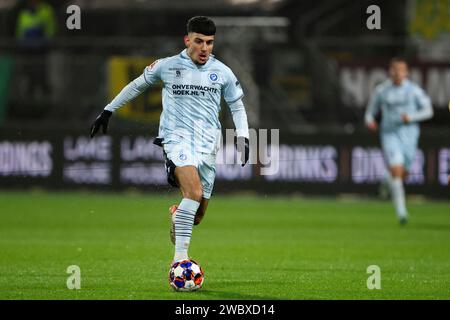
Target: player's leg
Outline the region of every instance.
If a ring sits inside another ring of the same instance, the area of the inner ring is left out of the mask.
[[[200,204],[202,197],[202,187],[196,166],[187,165],[189,166],[176,167],[174,171],[174,175],[183,197],[174,214],[173,222],[175,235],[175,248],[174,261],[188,259],[188,251],[190,243],[195,216]]]
[[[183,197],[200,203],[203,193],[202,186],[198,170],[195,166],[187,165],[189,166],[177,167],[175,169],[175,177]]]
[[[203,198],[201,199],[200,205],[196,213],[194,221],[194,225],[199,225],[202,220],[206,212],[207,206],[208,208],[209,199]],[[178,205],[172,205],[169,209],[169,213],[171,217],[172,221],[172,226],[170,232],[170,237],[171,241],[175,246],[175,228],[174,223],[176,211],[178,207]]]
[[[391,179],[389,179],[391,196],[394,207],[395,207],[396,213],[400,223],[405,223],[407,220],[407,212],[405,202],[405,194],[403,185],[404,165],[405,158],[402,149],[402,145],[398,136],[394,133],[390,133],[386,134],[382,133],[381,137],[383,152],[390,171]]]
[[[406,203],[405,199],[404,182],[408,176],[416,154],[418,142],[418,135],[417,131],[412,130],[409,134],[405,134],[401,135],[401,141],[403,157],[404,159],[402,167],[397,169],[395,174],[402,183],[401,186],[403,190],[403,202]],[[399,216],[399,220],[401,224],[406,224],[408,219],[408,214],[405,203],[405,207],[404,210],[404,214]]]
[[[207,206],[208,208],[209,199],[203,198],[202,199],[202,200],[195,216],[194,225],[199,225],[202,220],[206,212]]]
[[[380,183],[378,190],[378,195],[381,199],[385,200],[389,198],[390,194],[390,188],[392,181],[392,176],[390,171],[388,167],[385,171],[384,175],[381,180]]]
[[[201,160],[199,163],[198,170],[201,181],[203,191],[201,204],[195,216],[194,225],[198,225],[204,217],[212,194],[215,178],[216,169],[215,168],[216,156],[212,154],[201,154]]]
[[[162,143],[164,155],[166,171],[169,184],[180,189],[183,198],[179,205],[172,205],[169,210],[171,216],[172,224],[170,232],[170,237],[172,242],[175,246],[176,255],[175,260],[187,259],[187,250],[189,246],[194,218],[200,204],[202,197],[202,187],[197,167],[198,163],[197,157],[189,141],[185,141],[179,135],[174,135],[166,138],[166,142]]]
[[[203,154],[201,161],[199,165],[198,170],[199,175],[202,186],[202,200],[200,201],[200,205],[196,213],[194,221],[194,225],[198,225],[203,219],[205,215],[209,202],[210,196],[211,198],[215,177],[215,155]],[[176,211],[177,206],[174,205],[170,207],[169,212],[171,213],[172,217]],[[171,234],[171,239],[174,239],[174,230]],[[174,243],[174,240],[171,241]]]
[[[399,164],[400,165],[392,165],[390,168],[390,172],[392,179],[399,178],[403,180],[404,176],[405,178],[406,171],[403,165]]]
[[[392,196],[397,215],[400,223],[403,224],[407,223],[408,213],[406,208],[405,193],[404,188],[403,181],[405,174],[405,169],[403,165],[394,165],[390,167],[390,170],[392,177],[391,187],[392,191]]]

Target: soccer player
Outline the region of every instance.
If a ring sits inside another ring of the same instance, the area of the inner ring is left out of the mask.
[[[375,120],[377,114],[381,111],[380,137],[383,154],[389,170],[387,172],[382,183],[388,186],[400,224],[407,224],[408,214],[405,203],[405,195],[403,183],[408,174],[415,156],[420,133],[419,122],[433,117],[433,111],[430,99],[427,95],[419,86],[408,79],[408,66],[406,60],[399,58],[392,58],[388,67],[390,78],[377,86],[370,100],[365,113],[365,122],[367,127],[374,132],[378,130],[378,126]]]
[[[180,189],[182,196],[181,203],[170,207],[172,220],[171,239],[175,246],[174,262],[189,259],[188,252],[193,226],[199,224],[204,216],[212,193],[215,177],[216,154],[219,148],[221,127],[218,117],[222,95],[230,109],[236,129],[237,148],[240,153],[242,167],[249,159],[249,135],[246,111],[242,99],[244,95],[239,82],[231,69],[212,55],[216,29],[214,22],[209,17],[197,16],[190,19],[187,24],[187,33],[184,37],[185,49],[177,55],[157,60],[143,70],[143,74],[127,85],[104,109],[91,126],[91,138],[97,133],[100,127],[106,132],[109,118],[113,112],[142,93],[150,86],[159,81],[163,82],[162,97],[163,109],[160,118],[159,133],[154,143],[163,148],[168,183]]]

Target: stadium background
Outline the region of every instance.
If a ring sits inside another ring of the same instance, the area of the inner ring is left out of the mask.
[[[243,85],[250,127],[257,129],[280,129],[281,140],[280,171],[275,177],[261,177],[258,166],[241,168],[228,165],[218,169],[217,192],[240,188],[262,192],[311,192],[319,194],[356,193],[374,194],[384,169],[383,159],[378,149],[378,137],[368,133],[363,126],[363,113],[372,88],[386,77],[386,65],[390,57],[401,54],[411,60],[412,78],[422,84],[432,99],[436,116],[424,124],[420,148],[407,190],[413,193],[444,197],[448,195],[448,175],[450,168],[449,130],[450,60],[448,10],[447,1],[413,1],[378,1],[382,14],[380,30],[369,30],[366,25],[368,1],[320,1],[313,4],[302,1],[191,1],[187,8],[182,1],[132,1],[124,4],[120,1],[48,1],[55,9],[56,33],[45,42],[31,45],[17,39],[15,35],[17,17],[26,1],[3,1],[1,8],[1,71],[0,127],[2,138],[0,145],[2,186],[61,188],[123,189],[128,188],[159,190],[165,187],[164,173],[160,155],[151,147],[151,138],[156,135],[161,105],[160,87],[155,87],[123,109],[114,117],[110,128],[113,138],[87,139],[89,125],[98,113],[122,87],[141,73],[143,68],[157,58],[175,54],[183,48],[182,37],[187,19],[196,12],[217,18],[218,30],[215,54],[233,69]],[[66,26],[67,8],[72,3],[81,7],[81,30],[69,30]],[[225,128],[233,128],[229,111],[225,107],[221,117]],[[95,143],[105,140],[105,154],[95,154]],[[127,146],[134,154],[125,155]]]
[[[89,138],[89,126],[101,110],[121,89],[157,58],[175,54],[183,49],[182,39],[187,19],[194,15],[206,15],[214,18],[218,26],[214,54],[232,68],[243,86],[250,128],[280,130],[280,157],[278,174],[266,176],[260,174],[263,164],[241,167],[237,165],[218,165],[215,192],[218,204],[215,210],[229,214],[226,199],[220,197],[227,194],[257,194],[244,205],[256,218],[258,209],[251,209],[251,203],[275,199],[270,208],[289,211],[288,203],[279,202],[276,196],[285,195],[305,201],[304,195],[326,196],[325,208],[314,210],[321,203],[306,203],[304,210],[315,213],[317,237],[323,230],[319,226],[325,221],[332,226],[335,196],[356,196],[362,207],[335,209],[358,225],[359,213],[369,206],[375,211],[382,210],[384,217],[371,216],[370,223],[382,227],[394,222],[394,213],[388,202],[382,205],[376,199],[379,181],[385,172],[377,136],[366,131],[363,121],[365,107],[373,87],[386,78],[386,66],[391,56],[402,55],[410,61],[411,77],[422,85],[432,99],[435,116],[423,124],[419,151],[406,187],[407,199],[424,199],[437,214],[432,223],[421,221],[431,236],[423,238],[436,240],[435,248],[443,261],[433,260],[438,271],[449,265],[444,248],[448,249],[448,212],[450,161],[450,23],[450,6],[447,0],[352,1],[228,0],[203,1],[119,0],[47,0],[55,12],[55,35],[46,40],[24,41],[16,38],[17,18],[27,1],[0,0],[0,185],[4,223],[3,248],[14,242],[15,227],[28,220],[31,229],[23,229],[23,234],[34,234],[27,212],[33,217],[33,207],[60,208],[66,204],[72,217],[80,220],[82,210],[93,210],[87,203],[91,200],[101,207],[105,197],[117,205],[109,212],[122,223],[116,210],[125,209],[108,192],[119,193],[132,209],[133,198],[125,199],[135,191],[148,198],[147,206],[163,210],[159,195],[172,197],[172,190],[166,184],[161,152],[152,142],[157,130],[161,105],[160,87],[152,88],[112,117],[108,135],[99,135],[94,139]],[[67,7],[73,3],[81,8],[81,30],[70,30],[66,27]],[[366,25],[368,6],[374,4],[381,8],[381,30],[369,30]],[[224,104],[221,118],[224,130],[234,126],[229,112]],[[443,294],[446,282],[430,292],[431,297],[449,297]],[[45,219],[67,221],[53,209],[49,209]],[[31,203],[23,213],[8,200]],[[218,298],[264,298],[264,295],[235,295]],[[14,259],[3,265],[13,279]],[[42,292],[33,296],[20,292],[10,297],[42,297]],[[45,229],[43,215],[36,218],[38,228]],[[234,150],[229,140],[223,150]],[[414,258],[427,252],[418,250]],[[17,221],[5,213],[16,214]],[[165,260],[161,265],[164,274],[166,266]],[[43,189],[46,196],[38,198]]]

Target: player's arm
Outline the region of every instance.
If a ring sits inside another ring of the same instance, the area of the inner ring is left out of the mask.
[[[154,83],[159,80],[160,76],[160,66],[156,67],[155,63],[150,66],[145,68],[143,74],[129,83],[128,85],[124,87],[118,95],[107,105],[99,116],[95,120],[91,127],[90,134],[91,138],[94,137],[98,130],[102,127],[103,134],[107,132],[108,123],[112,113],[137,97],[141,94],[150,86]]]
[[[373,131],[376,131],[378,127],[375,118],[380,111],[381,104],[380,101],[380,92],[379,88],[377,88],[370,98],[368,105],[365,112],[365,123],[368,128]]]
[[[231,70],[226,70],[226,75],[227,77],[223,92],[224,98],[228,105],[231,113],[236,130],[236,146],[241,155],[241,161],[243,167],[249,159],[249,134],[247,116],[244,104],[242,100],[244,94],[240,84],[236,77]]]
[[[422,121],[427,120],[433,117],[433,110],[430,97],[420,88],[416,88],[418,89],[414,91],[414,100],[417,106],[417,110],[413,113],[405,114],[402,115],[402,118],[405,123],[414,122],[418,122]]]
[[[236,132],[236,136],[238,137],[249,138],[249,132],[248,125],[247,116],[244,104],[241,98],[238,100],[229,104],[229,107],[232,115],[234,126],[235,124]]]
[[[236,101],[229,104],[229,106],[232,116],[233,120],[236,130],[236,143],[237,149],[241,154],[242,167],[246,164],[249,159],[249,134],[247,116],[244,105],[242,99]]]

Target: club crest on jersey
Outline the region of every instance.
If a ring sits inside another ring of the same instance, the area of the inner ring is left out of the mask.
[[[181,77],[181,71],[180,70],[176,70],[176,77],[179,78]]]
[[[214,82],[218,80],[218,75],[215,73],[210,73],[209,75],[209,79]]]
[[[182,153],[182,154],[179,155],[179,159],[182,161],[185,161],[187,159],[187,155]]]

